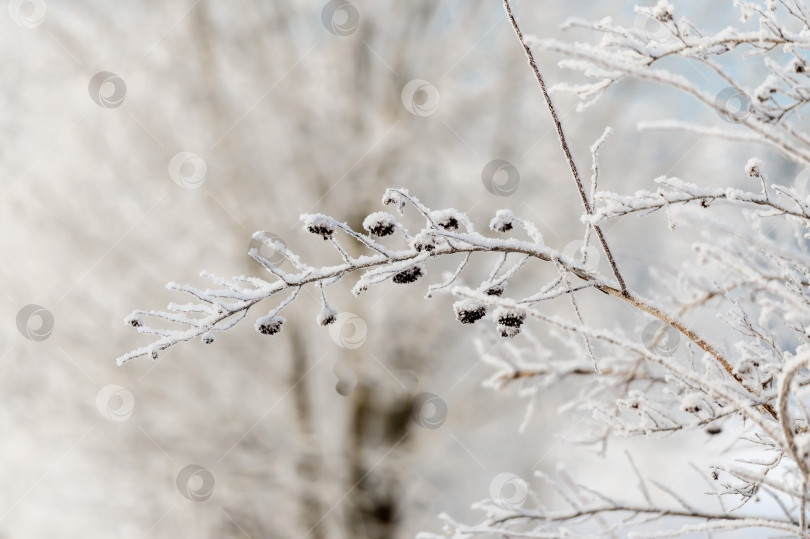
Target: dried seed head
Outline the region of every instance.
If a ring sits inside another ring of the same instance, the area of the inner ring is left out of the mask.
[[[780,80],[773,75],[769,75],[754,91],[754,95],[759,101],[764,103],[770,99],[772,95],[777,93],[780,85]]]
[[[215,337],[209,331],[201,336],[201,341],[205,344],[211,344],[215,341]]]
[[[460,229],[463,224],[469,222],[465,215],[461,212],[453,208],[450,208],[431,212],[431,216],[439,227],[447,231],[456,231]]]
[[[125,324],[126,324],[132,327],[140,327],[143,325],[143,321],[141,317],[138,315],[129,315],[125,320]]]
[[[322,214],[313,214],[311,215],[306,215],[302,216],[306,229],[311,233],[322,236],[324,240],[330,239],[334,232],[334,220]]]
[[[282,317],[269,315],[260,318],[256,321],[255,328],[259,333],[266,335],[274,335],[280,332],[282,325],[286,320]]]
[[[663,23],[668,22],[673,20],[674,7],[671,3],[666,0],[660,0],[653,9],[652,13],[656,20]]]
[[[397,208],[400,213],[403,213],[406,201],[405,197],[401,193],[394,191],[390,189],[387,189],[382,199],[382,203],[385,205],[394,204]]]
[[[415,282],[419,278],[424,275],[424,270],[423,266],[419,265],[415,265],[400,272],[394,275],[392,279],[394,283],[401,284],[407,284]]]
[[[496,232],[504,233],[513,229],[516,223],[517,218],[510,210],[497,210],[495,217],[491,221],[489,225],[490,229]]]
[[[431,252],[435,250],[438,243],[438,239],[434,231],[430,230],[424,230],[413,238],[411,245],[417,252]]]
[[[326,304],[323,304],[321,310],[316,318],[317,323],[323,326],[329,325],[335,322],[337,318],[338,311],[332,308]]]
[[[745,170],[748,176],[752,178],[760,178],[764,169],[765,163],[761,159],[755,158],[750,158],[745,166]]]
[[[482,303],[469,300],[463,300],[454,303],[453,307],[456,315],[457,320],[464,324],[472,324],[484,317],[486,313],[486,305]]]
[[[362,293],[367,291],[369,286],[365,283],[361,281],[360,281],[352,288],[352,292],[355,296],[359,296]]]
[[[484,294],[491,296],[500,296],[504,293],[506,286],[506,281],[494,284],[493,284],[484,290]]]
[[[459,226],[459,221],[453,216],[449,216],[444,219],[438,222],[439,226],[448,231],[454,231],[458,230]]]
[[[518,328],[522,325],[527,315],[521,311],[499,307],[494,313],[497,324],[504,326]]]
[[[511,338],[517,335],[520,331],[520,327],[515,327],[503,325],[498,324],[497,329],[501,337],[507,338]]]
[[[379,237],[383,237],[391,235],[395,232],[396,222],[394,216],[386,212],[376,212],[367,216],[363,222],[363,226],[366,231],[373,236]]]

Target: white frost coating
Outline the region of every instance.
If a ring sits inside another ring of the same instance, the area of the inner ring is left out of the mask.
[[[374,236],[381,237],[387,236],[393,234],[397,225],[396,219],[390,213],[380,211],[369,214],[364,220],[362,224],[363,228],[369,233]]]
[[[597,34],[590,42],[574,43],[526,38],[523,43],[563,54],[562,66],[576,70],[589,81],[558,83],[555,88],[575,93],[586,107],[626,77],[685,93],[705,109],[703,126],[665,115],[680,110],[663,103],[640,128],[683,131],[747,145],[714,155],[719,161],[686,179],[658,176],[632,194],[620,180],[627,170],[607,171],[610,190],[598,191],[598,140],[592,149],[592,182],[581,186],[594,211],[582,217],[584,244],[599,245],[590,225],[621,218],[640,228],[648,225],[635,219],[663,209],[674,233],[659,232],[663,242],[686,228],[695,231],[691,253],[671,269],[631,243],[616,251],[616,259],[629,267],[641,257],[622,291],[616,273],[605,274],[543,243],[536,225],[506,209],[497,211],[486,234],[475,232],[467,215],[454,209],[432,210],[403,189],[387,189],[383,201],[421,222],[413,235],[389,213],[377,212],[364,219],[364,233],[323,214],[303,216],[304,228],[328,240],[324,246],[337,251],[343,261],[330,266],[310,266],[281,244],[277,249],[295,268],[284,270],[250,249],[265,278],[203,276],[213,284],[204,289],[171,283],[169,289],[189,297],[160,311],[134,311],[126,322],[153,342],[119,358],[119,364],[140,356],[150,357],[194,337],[210,343],[216,333],[237,325],[258,302],[271,310],[255,322],[258,331],[273,335],[284,328],[283,311],[306,285],[320,287],[323,301],[315,322],[328,323],[337,311],[327,304],[324,288],[354,277],[356,294],[384,281],[450,291],[456,298],[452,312],[459,323],[475,324],[483,340],[476,345],[491,375],[484,385],[534,402],[548,388],[565,388],[566,401],[558,412],[572,415],[570,438],[604,450],[618,437],[691,437],[717,449],[710,465],[701,453],[692,469],[706,483],[707,498],[655,480],[656,471],[630,461],[627,471],[639,491],[624,501],[617,492],[598,492],[561,469],[554,477],[538,475],[542,497],[555,503],[543,508],[529,483],[503,481],[515,488],[504,493],[493,487],[474,508],[481,512],[470,526],[443,516],[445,534],[421,537],[527,537],[630,536],[636,531],[666,536],[720,530],[809,538],[806,488],[810,481],[810,373],[807,368],[810,315],[810,210],[808,206],[810,142],[802,117],[810,92],[803,55],[810,45],[808,10],[792,0],[735,3],[750,26],[710,31],[690,22],[667,1],[638,9],[640,24],[623,28],[627,13],[593,23],[573,19],[568,25]],[[743,150],[750,153],[753,143],[778,153],[790,164],[768,171],[760,159],[738,160]],[[427,270],[440,257],[451,257],[442,268],[458,266],[438,279]],[[687,472],[686,455],[668,455],[666,467]],[[739,185],[742,170],[762,183],[762,192]],[[702,78],[707,69],[728,87],[715,88]],[[637,316],[612,318],[616,305]],[[638,292],[640,272],[650,299]],[[767,500],[772,511],[760,510],[756,500]],[[767,175],[776,176],[776,185],[765,185]],[[711,21],[712,29],[734,21]],[[676,163],[661,163],[663,171]]]
[[[502,209],[497,211],[495,217],[489,222],[489,228],[494,231],[502,233],[507,232],[513,229],[519,221],[517,217],[509,210]]]
[[[329,325],[335,322],[337,318],[338,314],[337,310],[324,303],[316,318],[316,322],[320,325],[324,326]]]
[[[282,326],[286,320],[282,317],[274,315],[267,315],[257,319],[253,328],[258,332],[267,335],[273,335],[281,331]]]
[[[765,168],[765,163],[760,159],[755,157],[748,160],[745,166],[745,170],[747,175],[752,178],[757,178],[761,177],[763,172]]]
[[[430,212],[430,218],[442,228],[448,231],[465,231],[468,233],[475,233],[474,226],[466,214],[454,208],[447,208],[449,209],[435,210]]]
[[[669,1],[665,0],[659,0],[655,6],[652,10],[652,14],[655,19],[661,22],[667,22],[673,19],[674,7]]]
[[[326,239],[332,236],[335,230],[336,220],[322,214],[302,214],[300,218],[309,232],[323,236]]]

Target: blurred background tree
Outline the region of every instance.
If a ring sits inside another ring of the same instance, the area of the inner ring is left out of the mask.
[[[86,0],[81,2],[28,2],[25,13],[44,4],[48,13],[39,24],[25,25],[10,16],[0,23],[3,63],[2,226],[6,262],[0,269],[4,325],[0,331],[2,363],[4,492],[0,496],[0,528],[7,536],[158,537],[409,537],[419,530],[436,528],[440,510],[462,515],[502,468],[526,475],[543,455],[559,453],[547,434],[557,422],[554,394],[543,395],[535,418],[517,445],[502,442],[522,422],[523,401],[479,389],[484,374],[467,333],[454,324],[451,311],[426,304],[414,289],[385,289],[386,300],[356,301],[345,286],[329,300],[335,308],[358,315],[366,329],[347,326],[343,338],[363,340],[357,349],[339,345],[326,328],[311,327],[320,298],[306,296],[282,335],[270,341],[241,326],[208,346],[198,342],[148,361],[115,368],[112,358],[144,343],[121,323],[133,306],[165,305],[172,297],[160,290],[168,279],[185,280],[203,268],[222,275],[259,273],[246,253],[254,230],[271,231],[311,260],[327,256],[300,228],[297,214],[311,210],[341,216],[357,229],[388,186],[405,186],[437,207],[454,206],[486,221],[505,202],[482,184],[482,169],[493,159],[506,159],[520,170],[520,182],[508,205],[541,223],[546,241],[561,247],[579,238],[578,209],[552,128],[499,2],[355,1],[339,14],[334,2],[182,1],[118,5]],[[622,191],[647,182],[659,160],[695,149],[674,145],[644,155],[635,151],[634,117],[604,100],[586,116],[574,114],[574,100],[559,99],[575,148],[584,153],[608,122],[628,141],[605,158],[605,170],[622,163]],[[569,14],[603,16],[606,5],[547,4],[519,6],[534,34],[559,35],[558,26]],[[25,339],[13,322],[22,306],[39,303],[54,315],[54,333],[41,343]],[[216,482],[211,497],[197,504],[183,497],[175,484],[179,471],[191,463],[207,468]],[[441,396],[450,413],[440,429],[425,429],[412,419],[412,396],[425,390]],[[192,152],[205,163],[204,183],[188,190],[172,181],[168,165],[179,152]],[[122,104],[113,108],[100,107],[87,92],[92,77],[110,71],[127,84]],[[117,383],[134,397],[134,408],[124,421],[107,420],[96,405],[100,390]],[[637,230],[619,230],[618,249],[636,244],[664,252],[671,247],[651,243]],[[407,83],[427,80],[429,93],[402,97]],[[413,114],[408,105],[429,103],[433,91],[440,99],[428,115]],[[659,107],[654,95],[636,103],[639,116]],[[631,82],[625,94],[613,92],[612,100],[636,100]],[[357,382],[341,396],[335,384]],[[548,63],[549,78],[561,75]]]

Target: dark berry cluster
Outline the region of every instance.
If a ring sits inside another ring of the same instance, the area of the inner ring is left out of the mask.
[[[316,318],[317,321],[320,325],[325,326],[329,325],[335,322],[338,314],[336,310],[326,305],[324,305]]]
[[[373,235],[379,237],[383,237],[388,236],[393,234],[395,230],[395,225],[391,222],[378,222],[368,231]]]
[[[378,237],[383,237],[391,235],[395,232],[396,226],[396,220],[392,215],[386,212],[376,212],[367,216],[363,222],[363,227],[370,235]]]
[[[321,235],[325,241],[332,236],[334,232],[334,228],[330,225],[322,222],[316,222],[308,225],[307,228],[308,231],[314,234]]]
[[[486,306],[482,303],[471,301],[459,301],[453,305],[457,320],[464,324],[471,324],[483,318],[486,314]]]
[[[412,245],[415,250],[419,252],[431,252],[435,250],[437,246],[437,239],[435,234],[430,231],[425,231],[415,236],[413,240]]]
[[[394,283],[401,284],[407,284],[415,282],[416,280],[424,275],[424,272],[421,266],[417,265],[406,269],[394,275],[392,279]]]
[[[490,221],[490,229],[496,232],[505,233],[513,229],[515,225],[516,218],[512,212],[508,210],[498,210],[495,217]]]
[[[256,328],[259,333],[266,335],[274,335],[280,332],[284,319],[280,317],[272,317],[271,319],[263,320],[257,324]]]
[[[500,282],[502,283],[497,283],[490,286],[484,290],[484,294],[491,296],[500,296],[504,293],[506,286],[506,282]]]
[[[437,222],[438,226],[448,231],[455,231],[459,229],[459,222],[457,218],[452,215],[448,215],[443,218]]]
[[[521,327],[525,320],[526,314],[523,312],[502,308],[496,310],[495,316],[499,333],[503,337],[513,337],[519,333]]]

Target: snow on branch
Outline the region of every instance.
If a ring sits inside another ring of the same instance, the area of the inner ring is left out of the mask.
[[[514,537],[609,536],[618,530],[632,530],[638,536],[667,537],[702,532],[761,529],[809,538],[806,507],[810,464],[810,203],[806,192],[772,179],[768,164],[755,156],[735,167],[725,185],[734,185],[735,176],[747,177],[751,188],[706,187],[674,177],[658,176],[653,187],[627,195],[601,190],[600,150],[608,144],[609,128],[591,145],[591,183],[583,181],[533,49],[562,53],[562,66],[580,71],[594,82],[552,87],[579,95],[584,109],[625,76],[662,84],[696,98],[729,126],[699,125],[676,118],[642,122],[641,129],[677,130],[770,147],[798,167],[810,166],[810,137],[802,131],[801,110],[810,98],[805,50],[810,48],[810,11],[798,0],[735,1],[744,27],[707,32],[678,14],[668,0],[635,11],[658,29],[622,27],[609,18],[596,22],[572,20],[566,26],[592,30],[601,37],[596,44],[531,38],[523,33],[508,0],[503,0],[507,16],[540,89],[581,202],[583,248],[571,256],[545,242],[536,225],[506,208],[496,211],[486,233],[476,231],[469,216],[455,209],[433,210],[404,189],[387,189],[381,201],[401,213],[414,213],[423,224],[412,231],[392,213],[378,210],[364,218],[361,231],[325,214],[301,215],[302,226],[338,255],[340,264],[311,266],[273,236],[257,231],[253,240],[272,247],[288,264],[266,258],[254,246],[249,252],[265,275],[224,278],[204,272],[210,289],[170,283],[167,288],[185,296],[187,303],[172,303],[163,311],[135,310],[125,322],[154,341],[118,357],[118,365],[139,357],[157,358],[162,351],[193,338],[212,345],[215,334],[232,328],[251,313],[257,333],[272,337],[285,329],[284,313],[307,286],[317,287],[322,301],[314,322],[324,326],[336,322],[337,310],[327,302],[329,286],[352,278],[352,291],[358,295],[383,282],[427,287],[426,298],[443,291],[454,295],[453,311],[460,324],[484,326],[478,352],[493,371],[484,386],[515,391],[531,400],[521,429],[526,429],[535,398],[542,389],[565,382],[575,389],[562,411],[585,415],[577,440],[604,452],[613,436],[663,437],[698,430],[713,439],[730,438],[750,451],[744,459],[692,466],[708,486],[711,507],[651,478],[631,460],[632,473],[638,480],[639,500],[625,502],[580,483],[562,470],[554,480],[539,473],[560,507],[546,508],[522,478],[496,476],[487,499],[474,506],[485,515],[471,526],[443,516],[445,537]],[[665,210],[673,230],[685,222],[703,233],[693,246],[696,260],[673,278],[653,268],[654,298],[645,297],[626,281],[601,225],[610,220],[631,218]],[[585,296],[631,308],[624,327],[596,328],[577,299]],[[660,60],[675,57],[709,68],[726,88],[716,95],[688,76],[668,70]],[[737,49],[747,53],[740,63],[757,62],[768,72],[754,87],[741,84],[717,59]],[[572,302],[572,321],[543,312],[547,304],[562,297]],[[451,256],[459,263],[446,278],[432,279],[433,261]],[[606,273],[590,259],[591,236],[608,260]],[[776,510],[762,515],[748,506],[765,495]],[[473,264],[489,267],[488,277],[467,283]],[[553,269],[553,276],[543,283],[532,270],[541,264]],[[725,333],[708,323],[696,324],[694,314],[708,314]],[[533,288],[527,292],[511,285],[524,275]],[[502,494],[507,482],[517,494]],[[676,524],[660,532],[666,519]]]
[[[285,245],[261,232],[255,233],[254,238],[267,244],[292,263],[297,272],[288,273],[277,264],[263,257],[255,247],[248,254],[270,274],[264,278],[237,276],[229,280],[206,272],[200,274],[217,286],[208,290],[169,282],[166,288],[192,296],[194,302],[183,305],[170,304],[166,311],[134,311],[125,322],[141,333],[160,337],[151,344],[130,352],[118,358],[119,365],[144,355],[155,359],[162,350],[200,336],[207,343],[213,342],[212,332],[228,330],[242,320],[250,309],[259,303],[286,294],[268,313],[257,320],[256,330],[270,336],[280,331],[285,320],[279,314],[295,299],[302,287],[310,285],[327,288],[350,274],[360,273],[352,290],[357,296],[372,286],[388,280],[398,284],[408,284],[424,278],[427,270],[424,263],[433,258],[456,254],[497,253],[520,255],[521,261],[502,272],[496,271],[479,288],[486,294],[497,296],[528,259],[552,261],[595,288],[616,293],[616,286],[610,279],[591,270],[582,261],[573,259],[543,244],[535,225],[504,211],[498,212],[490,226],[493,232],[504,234],[521,228],[529,239],[486,236],[475,231],[467,215],[453,209],[433,211],[403,189],[388,189],[383,198],[383,204],[392,204],[402,212],[408,204],[425,219],[425,228],[413,234],[390,213],[374,212],[364,220],[365,233],[352,230],[349,226],[323,214],[302,215],[301,219],[307,231],[324,239],[341,255],[344,263],[325,267],[314,267],[306,264]],[[371,253],[355,258],[350,256],[341,242],[348,240],[362,244]],[[394,250],[380,242],[381,238],[396,235],[398,230],[402,247]],[[179,325],[181,329],[161,329],[147,324],[147,319]],[[323,314],[323,308],[318,317],[319,323],[330,324],[335,318]],[[457,306],[461,321],[470,321],[464,306]],[[513,326],[516,335],[518,325],[507,316],[501,325]],[[449,284],[431,286],[435,290]]]
[[[613,84],[626,77],[662,84],[692,96],[716,112],[719,117],[750,132],[749,136],[710,126],[695,126],[676,121],[645,123],[643,127],[684,128],[690,131],[740,140],[752,140],[770,146],[795,162],[810,165],[809,136],[796,127],[802,125],[800,111],[810,100],[810,80],[803,50],[810,48],[810,32],[807,25],[807,11],[800,2],[781,0],[766,3],[767,7],[748,2],[736,2],[743,21],[759,21],[759,30],[743,30],[729,26],[716,33],[705,32],[684,17],[679,17],[670,3],[663,1],[652,7],[637,7],[636,11],[658,29],[654,32],[644,25],[640,28],[629,28],[616,24],[609,17],[595,23],[577,19],[571,20],[564,27],[589,29],[601,35],[599,43],[568,43],[553,39],[541,39],[526,35],[525,41],[529,46],[562,54],[565,58],[559,65],[581,72],[596,83],[558,84],[551,90],[574,93],[582,99],[580,110],[593,104]],[[737,80],[715,59],[739,48],[749,51],[745,62],[760,62],[769,73],[755,87],[747,87]],[[711,69],[725,88],[715,95],[704,89],[705,80],[692,81],[689,77],[661,66],[660,60],[676,57]],[[770,53],[778,53],[779,62]]]

